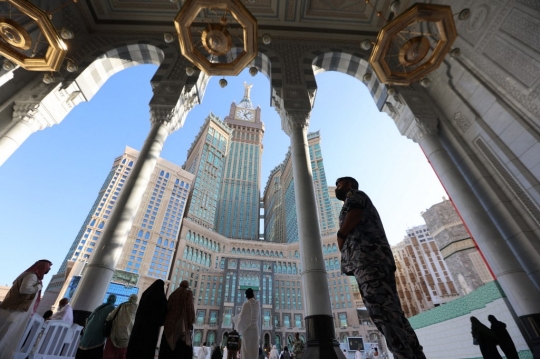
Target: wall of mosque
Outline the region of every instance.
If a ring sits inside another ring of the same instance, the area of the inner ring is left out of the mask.
[[[415,330],[422,345],[427,358],[434,359],[471,359],[482,358],[479,346],[473,345],[473,340],[471,334],[470,316],[475,316],[485,325],[490,326],[487,316],[492,314],[500,321],[506,323],[507,329],[515,344],[521,359],[532,359],[533,357],[513,317],[505,300],[505,294],[495,280],[470,293],[455,300],[408,319]],[[501,355],[505,355],[500,351]]]

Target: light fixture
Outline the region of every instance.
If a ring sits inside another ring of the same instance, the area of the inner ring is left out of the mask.
[[[390,87],[388,88],[387,89],[387,94],[390,96],[394,96],[396,94],[396,90],[394,88]]]
[[[257,75],[258,71],[258,70],[255,66],[251,66],[253,67],[250,67],[249,72],[252,77],[253,75],[253,77]]]
[[[54,78],[51,74],[47,73],[45,73],[43,77],[43,81],[45,84],[49,84],[53,83],[55,79]]]
[[[219,84],[221,88],[225,88],[228,84],[227,80],[224,78],[223,78],[219,80]]]
[[[452,49],[452,50],[450,54],[451,57],[455,58],[460,56],[461,54],[461,49],[459,48],[456,48]]]
[[[195,74],[195,69],[194,71],[193,67],[186,67],[186,72],[187,76],[193,76],[194,72]]]
[[[370,49],[372,45],[371,41],[366,39],[367,40],[363,40],[360,45],[362,49],[367,51],[368,50]]]
[[[71,73],[76,72],[78,69],[78,67],[73,60],[69,59],[66,62],[66,70]]]
[[[431,80],[428,78],[426,77],[420,80],[420,84],[421,86],[426,88],[430,86],[431,84]]]
[[[262,36],[262,40],[263,44],[268,45],[272,42],[272,38],[271,35],[270,35],[266,33]]]
[[[60,35],[63,39],[67,40],[72,39],[74,38],[74,34],[71,30],[66,28],[62,28],[60,31]]]
[[[257,55],[257,21],[240,0],[187,0],[176,16],[174,21],[182,54],[196,66],[208,75],[238,75]],[[241,48],[239,53],[233,53],[233,46]],[[196,32],[201,34],[200,40],[193,37]],[[200,24],[201,20],[206,23],[202,29]],[[242,34],[236,34],[237,29],[241,30]],[[233,36],[235,40],[233,44]]]
[[[397,13],[398,12],[401,5],[401,2],[398,0],[394,1],[393,1],[390,6],[390,10],[395,13]]]
[[[372,78],[372,74],[368,72],[369,73],[365,73],[363,76],[363,81],[366,82],[370,82]]]
[[[369,61],[379,80],[384,84],[407,85],[420,80],[439,67],[445,57],[450,51],[451,47],[457,36],[456,30],[450,6],[417,3],[406,10],[383,27],[380,31]]]
[[[164,33],[164,41],[167,43],[172,43],[174,40],[174,35],[168,32]]]
[[[469,19],[471,13],[469,8],[465,8],[460,12],[458,16],[459,20],[465,20]]]
[[[8,17],[0,17],[0,38],[4,41],[0,41],[0,55],[23,68],[32,71],[58,71],[62,65],[67,52],[67,46],[62,39],[71,39],[75,36],[71,30],[64,28],[56,30],[51,20],[54,12],[62,8],[67,4],[76,0],[67,0],[65,4],[51,11],[46,12],[27,0],[2,0],[9,4],[9,15],[3,15]],[[38,34],[37,41],[31,38],[30,29]]]
[[[2,67],[4,71],[10,71],[15,68],[15,64],[9,60],[8,59],[4,59]]]

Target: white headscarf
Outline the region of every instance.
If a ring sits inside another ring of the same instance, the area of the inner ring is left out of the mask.
[[[128,346],[129,340],[133,326],[138,305],[137,306],[138,297],[136,294],[132,294],[129,298],[129,300],[116,308],[108,315],[107,320],[111,320],[116,315],[111,334],[110,339],[116,348],[125,348]]]
[[[279,359],[279,353],[276,346],[277,345],[273,345],[272,350],[270,352],[269,359]]]

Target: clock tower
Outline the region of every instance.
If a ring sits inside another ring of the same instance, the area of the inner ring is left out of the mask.
[[[244,96],[238,104],[232,102],[229,115],[223,120],[232,130],[230,148],[227,155],[220,195],[218,199],[219,207],[216,222],[216,228],[219,233],[230,238],[259,240],[259,212],[261,164],[263,147],[262,142],[264,131],[264,125],[261,120],[261,107],[254,108],[250,98],[251,84],[244,83]]]

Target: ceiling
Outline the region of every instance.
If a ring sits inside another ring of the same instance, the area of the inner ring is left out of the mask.
[[[373,1],[373,6],[364,0],[243,0],[244,4],[258,20],[259,34],[266,33],[284,36],[301,36],[335,38],[347,38],[361,36],[375,36],[383,24],[383,20],[376,15],[377,10],[383,10],[383,16],[389,15],[390,0],[381,0]],[[145,31],[153,32],[174,31],[173,20],[181,7],[182,1],[174,2],[167,0],[80,0],[80,8],[93,31],[129,31],[140,32],[143,27]],[[402,6],[409,6],[413,1],[402,1]]]

